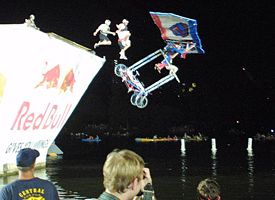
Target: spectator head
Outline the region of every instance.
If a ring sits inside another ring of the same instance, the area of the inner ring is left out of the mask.
[[[24,171],[26,171],[34,167],[34,166],[36,159],[40,154],[37,150],[29,148],[22,148],[18,153],[16,159],[16,164],[19,170]]]
[[[197,188],[198,198],[200,200],[220,200],[220,187],[218,183],[215,180],[208,178],[203,180],[198,184]]]
[[[111,23],[112,22],[108,19],[106,19],[105,22],[105,24],[109,26]]]
[[[128,192],[130,189],[133,194],[133,197],[140,191],[141,187],[141,180],[143,179],[143,175],[144,161],[141,157],[134,152],[129,150],[114,150],[113,152],[109,153],[103,167],[104,185],[106,189],[112,192],[123,193]]]
[[[126,27],[129,23],[130,22],[126,19],[123,19],[122,22]]]
[[[32,13],[30,16],[30,20],[34,20],[35,18],[35,17]]]

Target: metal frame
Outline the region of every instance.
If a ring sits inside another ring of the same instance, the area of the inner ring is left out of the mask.
[[[121,77],[123,82],[125,82],[125,83],[129,90],[127,91],[129,92],[133,91],[134,93],[131,97],[130,99],[131,103],[139,108],[143,108],[147,106],[148,102],[148,101],[147,97],[149,93],[157,89],[163,85],[174,79],[176,79],[179,83],[179,79],[175,73],[170,73],[156,82],[145,88],[146,87],[144,87],[139,90],[133,90],[129,89],[129,85],[133,85],[131,80],[128,80],[123,78],[123,74],[127,74],[129,78],[131,76],[140,83],[140,82],[133,73],[135,73],[133,72],[139,73],[136,71],[148,63],[154,60],[160,56],[162,55],[165,60],[164,52],[161,48],[140,60],[135,63],[128,68],[125,65],[121,64],[117,64],[117,62],[115,62],[115,74],[120,77]],[[132,74],[129,76],[129,72],[130,73]]]

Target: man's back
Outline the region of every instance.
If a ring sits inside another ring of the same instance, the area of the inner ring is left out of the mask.
[[[17,180],[7,185],[1,189],[0,194],[0,199],[7,200],[21,200],[25,199],[50,200],[57,200],[59,199],[57,191],[54,185],[50,182],[49,181],[38,178],[31,178],[33,179],[25,180]]]

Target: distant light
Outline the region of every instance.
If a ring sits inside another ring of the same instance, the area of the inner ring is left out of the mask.
[[[245,71],[246,70],[243,66],[242,70]]]
[[[267,97],[265,98],[268,100],[271,98]]]
[[[274,129],[269,130],[272,132],[270,133],[274,133]]]
[[[240,123],[238,119],[236,122],[238,125]]]

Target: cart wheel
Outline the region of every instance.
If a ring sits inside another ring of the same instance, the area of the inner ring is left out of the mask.
[[[130,99],[131,104],[135,106],[136,106],[137,95],[138,97],[137,93],[133,93]]]
[[[116,65],[115,66],[114,72],[118,77],[122,77],[123,72],[126,71],[127,67],[123,64],[118,64]]]
[[[139,108],[145,108],[147,105],[148,104],[148,100],[146,96],[138,96],[136,99],[136,106]]]

